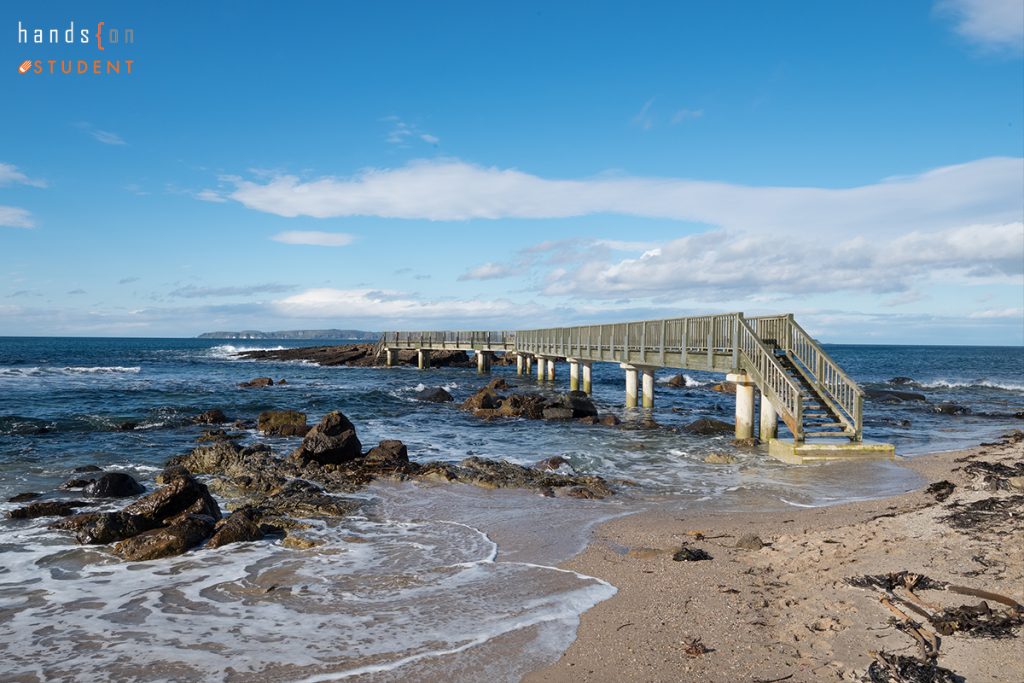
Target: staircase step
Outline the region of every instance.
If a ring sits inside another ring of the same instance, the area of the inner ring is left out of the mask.
[[[842,423],[835,422],[821,423],[816,422],[805,426],[809,426],[816,429],[823,428],[840,428],[845,430],[846,426]]]
[[[850,433],[846,431],[838,431],[836,432],[805,432],[804,435],[805,438],[812,437],[830,437],[834,438],[839,437],[849,437]]]

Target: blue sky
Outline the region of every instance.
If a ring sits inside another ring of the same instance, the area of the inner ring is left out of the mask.
[[[0,11],[5,126],[0,126],[0,335],[188,336],[209,330],[350,327],[366,329],[516,328],[729,311],[795,313],[807,329],[828,342],[1022,344],[1024,332],[1024,7],[1020,0],[945,0],[938,2],[642,3],[247,3],[5,3]],[[66,30],[133,28],[135,44],[18,44],[18,27]],[[60,60],[134,60],[131,75],[60,74]],[[44,73],[17,73],[23,60],[40,60]]]

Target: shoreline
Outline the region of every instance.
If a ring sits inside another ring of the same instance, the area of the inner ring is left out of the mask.
[[[860,680],[878,652],[910,656],[919,654],[914,636],[889,625],[894,613],[880,602],[881,590],[856,588],[844,582],[846,578],[906,571],[1024,601],[1024,496],[1004,478],[985,477],[985,466],[969,467],[973,462],[1013,465],[1024,462],[1024,434],[965,450],[939,452],[907,459],[900,464],[920,474],[927,485],[900,495],[819,508],[797,508],[775,512],[703,512],[661,508],[610,520],[595,530],[585,551],[558,566],[610,582],[619,592],[582,615],[574,642],[555,664],[530,672],[524,683],[621,680],[626,681],[783,681]],[[937,664],[969,680],[1014,681],[1024,669],[1019,625],[1008,639],[980,638],[960,632],[941,637]],[[1013,505],[1010,518],[993,513],[992,518],[959,531],[943,518],[977,501],[1010,498]],[[934,590],[920,592],[924,599],[943,607],[979,604],[978,598]],[[711,555],[708,561],[673,561],[673,555],[683,544]],[[942,502],[926,486],[946,479],[956,487]],[[745,538],[748,549],[735,547],[737,540],[751,533],[765,544]]]

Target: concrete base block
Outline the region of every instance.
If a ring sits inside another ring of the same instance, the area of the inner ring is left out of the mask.
[[[894,444],[864,442],[856,443],[847,441],[798,443],[789,440],[771,439],[768,443],[769,455],[787,464],[803,464],[831,460],[894,460],[896,456]]]

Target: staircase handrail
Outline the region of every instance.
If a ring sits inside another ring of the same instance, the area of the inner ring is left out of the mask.
[[[763,394],[776,408],[780,416],[793,434],[795,440],[799,441],[803,440],[803,411],[802,392],[799,386],[788,374],[772,352],[760,339],[741,314],[738,319],[738,327],[737,344],[742,368],[752,375],[755,383]]]

